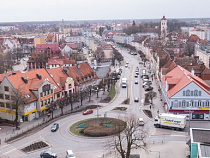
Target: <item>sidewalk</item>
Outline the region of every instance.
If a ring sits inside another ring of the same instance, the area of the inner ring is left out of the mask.
[[[0,133],[0,138],[1,142],[0,146],[2,146],[6,144],[5,141],[5,139],[10,139],[8,138],[15,136],[18,132],[19,134],[29,130],[30,129],[37,126],[38,125],[43,124],[43,120],[44,118],[46,123],[49,119],[50,120],[51,116],[50,115],[50,119],[47,115],[44,116],[37,119],[35,119],[29,122],[24,122],[20,124],[20,130],[15,130],[15,127],[11,127],[3,126],[1,128],[6,130],[1,130]],[[77,102],[73,103],[73,111],[76,111],[81,109],[90,105],[97,105],[97,104],[104,107],[105,103],[101,103],[101,99],[102,100],[107,97],[108,93],[107,91],[103,92],[104,91],[99,91],[98,95],[98,99],[97,96],[97,94],[95,93],[91,96],[91,100],[89,103],[89,98],[83,100],[82,105],[81,107],[81,102]],[[71,106],[70,104],[66,106],[64,106],[63,110],[64,114],[70,112],[71,110]],[[59,116],[61,113],[61,109],[59,108],[53,111],[53,117]],[[68,114],[70,115],[66,115],[66,117],[67,117],[72,114]],[[57,119],[60,119],[64,117],[61,117]]]
[[[151,109],[150,109],[150,105],[145,105],[142,109],[142,110],[147,109],[145,110],[151,110],[153,118],[158,115],[158,110],[160,114],[161,113],[165,113],[164,104],[162,100],[160,99],[162,98],[161,94],[158,90],[159,86],[158,88],[159,84],[158,86],[159,82],[158,84],[159,81],[155,79],[152,80],[150,76],[150,80],[152,81],[153,92],[156,92],[156,97],[153,98],[153,103],[154,107],[153,105],[154,108],[151,107]],[[144,95],[148,92],[144,92],[146,93],[143,93],[142,97],[145,98],[145,96]]]

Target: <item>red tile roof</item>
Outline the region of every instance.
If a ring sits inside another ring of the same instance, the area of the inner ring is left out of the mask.
[[[60,51],[60,48],[58,44],[37,44],[36,47],[36,49],[48,49],[48,48],[52,50],[53,51]]]
[[[56,93],[62,90],[52,78],[46,70],[47,69],[37,69],[24,73],[17,73],[16,75],[12,75],[8,76],[8,80],[9,79],[11,83],[14,87],[15,88],[19,90],[20,89],[24,95],[29,94],[31,96],[27,101],[27,102],[31,102],[37,100],[37,98],[32,91],[33,90],[37,91],[37,90],[42,84],[45,80],[47,77],[49,81],[49,82],[55,86],[56,86],[55,93]],[[22,76],[23,77],[27,79],[28,83],[26,83],[22,80]],[[37,79],[39,78],[35,75],[38,74],[39,74],[43,77],[41,79]]]
[[[4,78],[4,77],[9,76],[13,74],[21,73],[21,71],[13,71],[15,72],[10,72],[2,74],[0,74],[0,82],[2,82]]]
[[[77,49],[78,48],[77,44],[73,43],[66,43],[66,45],[73,49]]]
[[[58,65],[63,66],[65,64],[72,64],[72,65],[76,64],[76,60],[60,59],[49,59],[47,64],[50,65]]]
[[[89,65],[90,64],[84,63],[81,64],[77,66],[75,66],[69,67],[69,71],[70,75],[74,80],[75,84],[77,84],[77,85],[85,83],[90,81],[95,80],[98,78],[95,72]]]
[[[54,80],[57,84],[58,82],[64,89],[66,78],[69,76],[64,72],[62,67],[57,67],[59,68],[47,69],[47,71]]]
[[[203,80],[196,76],[191,74],[190,72],[180,66],[176,66],[173,70],[168,73],[163,77],[162,77],[161,81],[162,81],[164,87],[166,87],[166,81],[171,84],[176,84],[172,88],[167,91],[167,96],[170,98],[192,82],[194,82],[196,84],[209,94],[210,86],[206,84]]]

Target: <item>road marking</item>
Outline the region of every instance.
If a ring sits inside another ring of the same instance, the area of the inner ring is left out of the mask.
[[[2,154],[1,156],[5,155],[15,150],[17,150],[17,148],[15,148],[13,149],[8,151]]]

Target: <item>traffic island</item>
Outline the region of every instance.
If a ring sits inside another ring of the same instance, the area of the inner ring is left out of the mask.
[[[49,147],[49,146],[46,142],[40,141],[36,142],[35,142],[21,149],[21,151],[28,153],[38,150]]]
[[[150,118],[153,118],[152,114],[153,113],[149,110],[144,109],[143,111],[146,116]]]
[[[113,135],[119,133],[124,130],[126,126],[126,122],[123,121],[119,119],[111,118],[105,118],[99,117],[101,118],[93,118],[80,121],[74,124],[70,127],[70,132],[71,132],[76,135],[90,137],[100,137]]]
[[[116,110],[125,111],[127,110],[127,107],[116,107],[112,110]]]

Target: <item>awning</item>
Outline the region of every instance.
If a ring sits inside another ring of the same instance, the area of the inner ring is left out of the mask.
[[[24,113],[25,116],[37,111],[37,109],[34,109],[30,111]]]
[[[45,106],[46,107],[41,108],[40,111],[43,111],[49,108]]]

